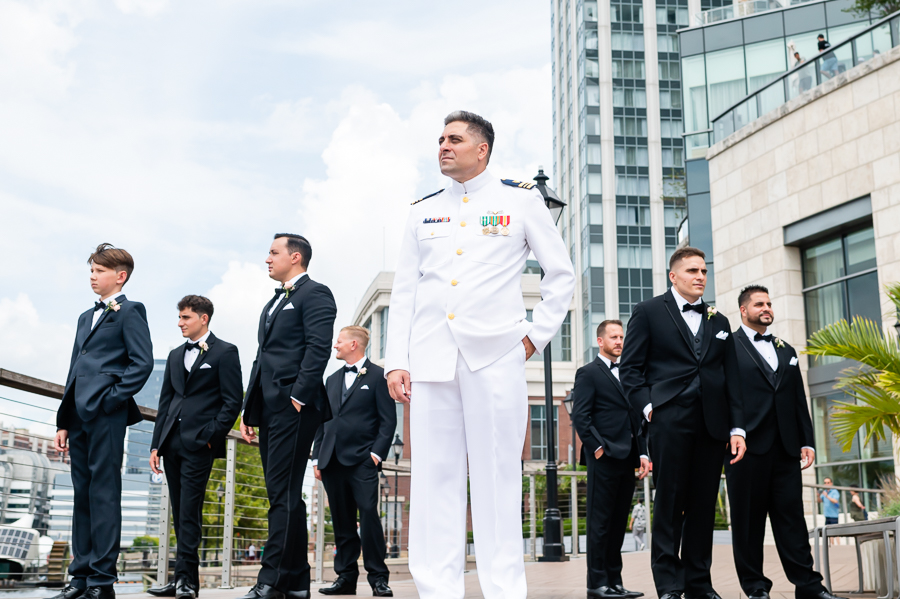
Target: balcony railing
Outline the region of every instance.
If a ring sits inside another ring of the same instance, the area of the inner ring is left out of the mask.
[[[787,8],[793,5],[802,4],[817,0],[740,0],[735,3],[694,14],[695,24],[700,26],[747,16],[778,9]]]
[[[68,456],[57,453],[47,441],[55,431],[55,412],[64,387],[0,369],[0,385],[29,393],[15,399],[0,393],[0,416],[27,424],[30,429],[0,430],[0,463],[4,456],[30,457],[35,470],[31,476],[19,468],[11,477],[12,482],[31,487],[31,493],[14,493],[18,507],[27,498],[36,499],[31,508],[12,507],[6,500],[8,492],[0,494],[0,562],[16,561],[22,570],[0,573],[0,586],[62,586],[67,579],[66,569],[70,561],[72,481],[55,475],[68,473]],[[202,587],[230,588],[254,583],[259,570],[260,549],[266,543],[268,503],[257,444],[246,444],[234,430],[227,440],[226,458],[215,461],[208,487],[203,513],[200,573]],[[130,547],[123,543],[118,566],[120,583],[145,587],[171,579],[176,549],[165,477],[152,481],[134,467],[123,472],[123,481],[134,484],[123,487],[123,527],[138,527],[147,532]],[[409,468],[403,464],[396,465],[386,460],[379,499],[390,566],[407,564]],[[558,473],[558,495],[566,554],[573,555],[586,552],[587,472],[563,468]],[[322,484],[311,478],[307,506],[310,515],[308,557],[318,583],[330,578],[335,540],[325,510],[327,500]],[[544,501],[546,496],[546,479],[544,471],[523,470],[522,498],[523,556],[533,561],[542,553]],[[873,515],[880,512],[883,490],[833,487],[841,492],[842,521],[849,522],[849,491],[857,491]],[[717,534],[726,535],[730,519],[726,482],[723,476],[716,510]],[[805,518],[810,529],[823,523],[816,504],[817,485],[807,485],[809,492]],[[635,497],[644,498],[649,514],[652,510],[651,476],[635,483]],[[149,455],[149,446],[136,453],[131,437],[125,459]],[[475,554],[469,507],[467,555]],[[622,551],[636,551],[633,538],[627,535]],[[146,420],[155,421],[156,411],[143,406],[142,412]],[[23,517],[32,517],[29,525],[9,522]],[[27,540],[40,536],[42,542],[24,546]],[[647,530],[645,549],[649,549],[652,530]],[[135,490],[134,483],[143,483],[147,487]],[[251,544],[258,548],[253,556],[248,549]]]
[[[900,45],[900,10],[882,19],[858,33],[819,54],[816,58],[797,65],[758,90],[753,92],[712,119],[712,124],[714,143],[718,143],[733,133],[804,93],[848,71],[854,67],[870,60]]]

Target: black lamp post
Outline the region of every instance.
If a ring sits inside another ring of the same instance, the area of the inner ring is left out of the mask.
[[[224,550],[224,519],[225,515],[224,512],[224,508],[222,504],[224,495],[225,494],[224,489],[220,482],[215,492],[217,496],[220,507],[222,528],[222,532],[223,536],[222,541],[222,547]],[[216,556],[216,560],[219,561],[220,559],[219,551],[217,548]]]
[[[393,537],[391,552],[391,557],[399,557],[400,553],[400,541],[398,527],[398,514],[399,510],[398,501],[398,491],[399,487],[398,480],[398,475],[399,469],[395,468],[394,510]],[[399,434],[395,434],[395,438],[392,445],[394,453],[395,465],[397,467],[402,454],[404,443],[400,438]]]
[[[574,397],[572,392],[569,392],[563,401],[563,404],[570,419],[571,429],[571,454],[569,457],[570,464],[574,466],[577,460],[576,451],[576,433],[574,421],[572,417],[574,402]]]
[[[388,541],[388,524],[387,503],[389,498],[390,486],[387,478],[383,471],[380,475],[380,485],[382,500],[382,505],[384,509],[384,525],[383,530],[385,545]]]
[[[546,467],[547,499],[544,520],[543,554],[538,561],[550,562],[567,561],[562,542],[562,525],[558,502],[556,450],[556,437],[554,429],[551,359],[551,347],[549,342],[543,352],[544,364],[545,403],[547,430],[547,462]],[[559,197],[554,190],[547,186],[548,178],[541,167],[534,180],[556,225],[566,204]],[[541,268],[541,279],[545,273]]]

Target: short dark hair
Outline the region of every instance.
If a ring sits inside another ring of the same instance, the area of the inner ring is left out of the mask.
[[[817,39],[820,38],[825,39],[825,35],[821,33],[819,35],[818,33]]]
[[[705,253],[701,250],[697,248],[689,246],[684,247],[676,250],[669,259],[669,270],[671,271],[678,262],[687,258],[696,256],[705,260]]]
[[[752,294],[757,293],[764,293],[769,294],[769,290],[765,287],[757,284],[753,284],[745,287],[741,291],[738,298],[738,303],[739,307],[744,306],[749,301]]]
[[[178,312],[180,312],[186,309],[190,309],[198,315],[206,314],[211,321],[214,311],[214,307],[212,301],[205,297],[197,295],[187,295],[180,300],[177,305]]]
[[[623,321],[616,319],[609,319],[603,321],[598,325],[596,333],[598,338],[604,336],[606,332],[606,328],[610,325],[617,325],[624,328]]]
[[[130,253],[125,250],[120,248],[115,248],[111,243],[101,243],[91,255],[87,262],[90,265],[95,263],[106,268],[114,269],[118,272],[126,271],[126,284],[129,279],[134,269],[134,261]]]
[[[463,122],[468,125],[467,130],[481,138],[488,144],[487,158],[485,159],[489,162],[493,147],[495,138],[494,131],[492,124],[482,117],[474,113],[461,110],[450,113],[444,120],[444,126],[448,125],[453,122]]]
[[[285,238],[288,251],[292,254],[297,253],[301,253],[301,265],[304,269],[308,268],[309,263],[312,255],[312,250],[309,241],[304,237],[296,234],[286,233],[276,233],[273,239]]]

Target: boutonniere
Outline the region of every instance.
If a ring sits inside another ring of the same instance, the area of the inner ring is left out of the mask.
[[[714,316],[718,313],[716,307],[712,305],[708,305],[707,310],[707,320],[711,319]]]
[[[777,348],[783,348],[785,344],[784,343],[780,338],[776,337],[774,339],[774,343]]]
[[[294,285],[293,285],[289,283],[285,283],[282,287],[285,292],[285,298],[283,299],[288,299],[291,292],[294,288]]]
[[[198,345],[199,346],[201,355],[203,352],[210,350],[208,345],[205,341],[201,341]]]
[[[367,370],[366,367],[364,367],[360,369],[360,370],[357,377],[358,378],[363,375],[366,374]]]
[[[115,299],[111,299],[108,303],[106,308],[103,313],[110,311],[111,310],[115,312],[119,311],[121,307],[121,305],[117,303]]]

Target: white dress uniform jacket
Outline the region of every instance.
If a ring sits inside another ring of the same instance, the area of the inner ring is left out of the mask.
[[[412,381],[445,382],[454,379],[457,357],[460,353],[474,372],[505,355],[527,335],[540,353],[558,330],[570,306],[576,280],[569,255],[539,191],[527,183],[512,185],[503,182],[486,171],[463,184],[453,181],[450,187],[414,203],[410,211],[392,289],[385,367],[385,374],[393,370],[409,370]],[[527,322],[521,287],[521,277],[529,252],[533,252],[546,274],[541,283],[542,301],[533,309],[533,322]],[[507,235],[483,232],[482,217],[508,216]]]

